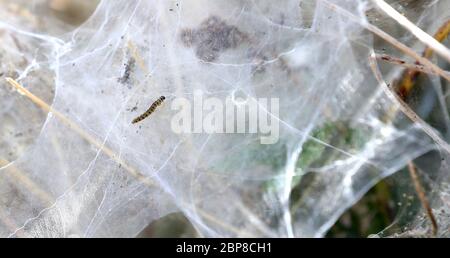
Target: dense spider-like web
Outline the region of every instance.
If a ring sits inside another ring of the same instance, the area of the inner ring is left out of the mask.
[[[33,102],[26,93],[19,94],[2,78],[0,93],[1,102],[0,227],[0,236],[67,237],[134,236],[152,221],[172,212],[181,211],[195,227],[201,236],[212,237],[228,236],[287,237],[323,236],[341,214],[381,179],[402,169],[409,161],[434,151],[439,157],[437,165],[420,167],[422,171],[433,170],[436,176],[428,181],[439,188],[432,205],[445,208],[447,174],[447,153],[441,150],[420,126],[406,118],[397,108],[399,104],[386,96],[369,65],[368,58],[373,50],[402,55],[367,31],[364,26],[372,17],[367,13],[376,12],[370,0],[283,1],[215,1],[119,0],[102,1],[87,22],[70,31],[51,16],[38,15],[41,1],[19,1],[13,5],[3,4],[0,26],[6,44],[1,50],[3,77],[11,77],[45,103]],[[261,145],[258,134],[175,134],[169,123],[175,111],[170,108],[170,101],[178,97],[192,99],[195,90],[202,90],[206,96],[224,99],[236,94],[248,99],[279,98],[279,116],[272,118],[280,123],[280,140],[274,145]],[[439,25],[428,18],[441,9],[444,1],[424,1],[426,8],[413,11],[417,22],[433,31]],[[167,103],[141,123],[132,126],[131,121],[160,96],[165,96]],[[392,81],[402,71],[398,66],[381,66],[386,82]],[[427,227],[425,218],[417,216],[403,231]],[[386,24],[385,29],[408,42],[414,42],[411,35],[390,29]],[[351,19],[329,5],[345,9],[357,19]],[[444,126],[441,131],[444,136],[448,133]]]

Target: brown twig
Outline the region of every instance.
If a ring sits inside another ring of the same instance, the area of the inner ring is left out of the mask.
[[[438,75],[435,72],[418,63],[409,63],[399,58],[384,54],[375,54],[375,58],[392,64],[401,66],[407,68],[408,70],[412,70],[418,72],[434,75]],[[446,71],[446,73],[450,75],[450,72]]]
[[[422,205],[425,210],[428,217],[431,223],[432,229],[432,234],[435,238],[438,232],[438,226],[437,222],[433,213],[433,211],[425,194],[424,190],[420,181],[417,173],[416,168],[412,161],[408,161],[408,168],[411,179],[413,181],[416,193]]]
[[[373,72],[377,80],[380,84],[383,89],[388,96],[398,103],[401,111],[412,120],[420,125],[424,131],[426,133],[440,146],[442,147],[450,153],[450,149],[447,143],[438,135],[434,131],[434,129],[427,125],[414,111],[410,109],[408,105],[389,88],[383,80],[380,72],[375,63],[375,56],[374,52],[370,58],[369,56],[369,62]],[[408,164],[408,166],[412,180],[414,183],[415,189],[420,201],[425,209],[430,220],[432,225],[432,231],[433,237],[437,235],[438,228],[437,223],[433,214],[432,210],[426,197],[423,189],[418,178],[415,167],[411,161]]]
[[[55,198],[50,194],[46,191],[45,191],[35,183],[22,171],[18,169],[13,165],[10,164],[7,160],[0,158],[0,167],[5,166],[9,164],[11,171],[11,173],[6,174],[21,183],[42,201],[44,205],[50,205],[54,202]]]

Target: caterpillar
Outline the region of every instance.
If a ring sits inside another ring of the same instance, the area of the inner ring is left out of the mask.
[[[138,123],[139,122],[146,118],[150,115],[155,111],[157,107],[161,105],[165,99],[165,96],[161,96],[154,102],[152,104],[144,113],[134,119],[133,118],[132,124]]]

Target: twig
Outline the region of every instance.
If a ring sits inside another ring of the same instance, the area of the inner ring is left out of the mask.
[[[438,225],[428,200],[426,196],[423,188],[417,174],[416,168],[412,161],[408,161],[408,168],[410,176],[414,184],[415,189],[418,197],[422,205],[425,210],[428,217],[431,223],[432,229],[432,234],[435,238],[438,232]]]
[[[395,20],[401,25],[407,29],[421,41],[436,52],[438,54],[450,62],[450,50],[442,44],[440,42],[418,27],[404,16],[397,12],[393,7],[388,4],[383,0],[372,0],[380,9],[388,15]]]
[[[432,71],[439,75],[445,79],[450,82],[450,75],[439,67],[427,59],[418,54],[410,48],[382,30],[375,26],[366,22],[361,21],[361,18],[354,15],[348,11],[336,5],[331,3],[326,0],[319,0],[324,2],[327,7],[344,15],[350,19],[360,24],[365,28],[381,38],[409,56],[413,58],[420,63]]]
[[[383,89],[386,94],[392,99],[399,104],[400,110],[414,122],[421,126],[424,132],[428,135],[440,146],[450,153],[450,147],[440,136],[435,133],[434,129],[427,124],[412,110],[409,107],[403,100],[394,93],[384,81],[378,68],[375,62],[375,53],[371,53],[373,54],[369,58],[369,62],[372,70],[377,80]],[[414,183],[415,189],[420,201],[425,209],[430,220],[432,225],[432,231],[433,237],[437,235],[438,228],[437,223],[434,216],[419,180],[416,172],[415,167],[411,161],[408,164],[408,166],[411,178]]]
[[[431,127],[416,114],[398,95],[394,93],[390,86],[386,84],[382,77],[381,73],[378,68],[375,61],[375,53],[372,52],[371,56],[369,58],[369,63],[372,70],[375,76],[381,87],[385,93],[393,102],[398,104],[401,111],[409,118],[414,122],[418,124],[424,132],[434,140],[436,144],[450,154],[450,145],[438,135],[434,128]]]
[[[438,75],[434,71],[427,68],[420,64],[414,63],[409,63],[399,58],[384,54],[375,54],[375,58],[379,60],[385,61],[392,64],[401,66],[411,70],[424,73],[434,75]],[[450,75],[450,72],[446,71],[447,74]]]
[[[54,109],[38,97],[34,95],[13,79],[8,77],[6,78],[7,82],[11,84],[21,94],[26,96],[45,111],[50,112],[54,115],[83,138],[90,143],[98,148],[108,156],[118,163],[129,173],[133,176],[139,181],[148,187],[157,185],[155,184],[142,174],[119,158],[112,150],[105,146],[100,142],[86,132],[80,127],[75,123],[58,111]],[[240,236],[255,237],[254,235],[248,232],[239,229],[231,225],[221,221],[217,218],[207,212],[197,208],[195,209],[206,219],[210,221],[223,228],[235,233]],[[181,203],[184,205],[187,203]],[[193,205],[192,203],[187,205]]]
[[[419,71],[413,69],[409,69],[404,72],[402,77],[397,86],[396,85],[396,90],[401,97],[405,99],[408,94],[414,86],[417,77],[419,73]],[[434,35],[434,37],[437,41],[442,42],[449,35],[450,31],[450,20],[442,25]],[[423,53],[423,58],[430,59],[433,53],[433,48],[427,47]],[[416,62],[416,63],[421,65],[420,63]]]

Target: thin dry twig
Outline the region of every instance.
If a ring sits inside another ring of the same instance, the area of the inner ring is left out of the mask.
[[[438,232],[438,225],[430,205],[423,188],[418,176],[415,165],[414,165],[412,161],[408,162],[408,168],[410,176],[414,184],[415,189],[418,197],[422,205],[425,210],[428,217],[431,223],[432,229],[432,236],[436,236]]]
[[[319,0],[324,2],[327,7],[337,12],[358,23],[362,26],[368,30],[386,41],[396,48],[403,52],[407,55],[411,57],[423,65],[428,69],[429,69],[445,79],[450,82],[450,75],[445,71],[427,59],[427,58],[423,57],[407,46],[400,42],[396,39],[382,30],[377,27],[362,20],[358,17],[346,10],[336,5],[325,0]]]
[[[55,198],[41,188],[35,183],[24,173],[20,170],[18,169],[8,161],[4,159],[0,158],[0,166],[5,166],[9,165],[10,170],[11,168],[11,173],[6,174],[21,183],[28,189],[43,202],[44,205],[50,205],[54,202]]]
[[[396,21],[401,25],[410,31],[419,40],[435,51],[438,54],[445,59],[450,62],[450,50],[437,40],[421,29],[409,20],[403,15],[396,11],[393,7],[388,4],[383,0],[373,0],[374,3],[384,12]]]
[[[440,136],[435,130],[435,129],[430,126],[417,115],[398,95],[394,93],[393,89],[388,85],[386,83],[383,79],[381,73],[378,68],[376,62],[375,54],[373,51],[369,59],[369,63],[373,73],[379,84],[385,93],[393,102],[398,104],[399,109],[409,118],[414,122],[418,124],[424,132],[434,140],[437,145],[450,154],[450,145],[444,140]]]
[[[433,75],[438,75],[432,70],[431,70],[420,64],[407,62],[399,58],[384,54],[375,54],[375,58],[392,64],[401,66],[407,68],[407,69]],[[450,72],[446,71],[446,73],[450,75]]]
[[[140,68],[141,68],[144,73],[147,74],[149,73],[149,70],[145,63],[145,62],[139,54],[137,48],[133,43],[132,41],[128,41],[127,46],[130,51],[131,55],[137,63],[139,67]]]

